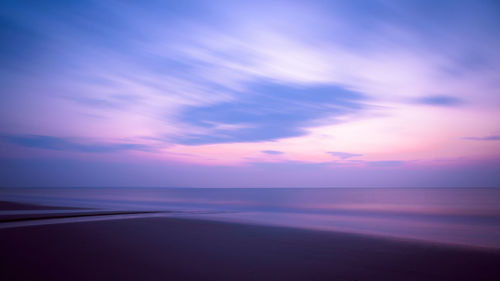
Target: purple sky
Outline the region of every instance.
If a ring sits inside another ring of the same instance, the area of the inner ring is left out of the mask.
[[[0,186],[195,186],[199,187],[372,186],[500,186],[500,35],[500,5],[493,1],[353,1],[169,1],[5,1],[0,6]]]

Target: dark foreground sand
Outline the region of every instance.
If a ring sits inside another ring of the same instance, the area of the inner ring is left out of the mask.
[[[362,236],[281,228],[180,219],[159,218],[133,219],[100,221],[0,229],[0,280],[190,280],[230,281],[249,280],[417,280],[500,280],[500,253],[484,252],[394,241]]]

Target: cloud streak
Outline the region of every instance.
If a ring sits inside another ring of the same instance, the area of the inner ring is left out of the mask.
[[[492,136],[476,137],[465,137],[463,138],[467,140],[484,141],[499,141],[500,139],[500,135],[490,135]]]
[[[335,157],[342,159],[348,159],[350,158],[363,156],[363,154],[359,154],[343,152],[326,152],[329,154]]]
[[[203,107],[191,107],[186,109],[181,117],[180,121],[206,131],[202,133],[195,133],[176,138],[175,141],[182,144],[197,145],[202,144],[215,143],[252,142],[299,136],[306,134],[305,127],[314,126],[314,122],[327,118],[333,118],[361,110],[363,106],[360,102],[364,97],[357,93],[336,87],[315,87],[299,88],[275,84],[261,83],[252,87],[248,92],[240,93],[241,97],[237,100]],[[224,126],[217,126],[213,124],[224,124]]]
[[[76,142],[66,138],[38,135],[17,135],[15,136],[3,136],[1,137],[4,141],[25,147],[38,148],[51,150],[84,152],[91,153],[111,153],[136,150],[137,151],[149,151],[152,149],[144,144],[124,143],[95,143],[89,144]]]
[[[264,150],[260,152],[271,155],[280,155],[284,153],[285,152],[273,150]]]
[[[464,103],[465,102],[458,98],[450,96],[442,95],[430,95],[432,96],[427,96],[420,98],[416,100],[417,103],[422,104],[436,106],[458,106],[464,104]]]
[[[367,166],[380,167],[388,167],[399,166],[404,164],[404,161],[392,161],[386,160],[388,161],[366,161],[365,163],[369,165]]]

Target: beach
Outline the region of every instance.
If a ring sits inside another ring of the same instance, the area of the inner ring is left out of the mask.
[[[500,252],[487,250],[461,248],[429,243],[414,242],[361,235],[236,223],[219,222],[194,219],[152,217],[143,218],[108,220],[19,227],[0,229],[0,238],[2,242],[0,280],[7,280],[318,280],[495,280],[500,274]]]
[[[361,1],[321,0],[299,1],[85,1],[0,1],[0,277],[0,281],[459,281],[500,281],[500,16],[500,0],[448,1]]]

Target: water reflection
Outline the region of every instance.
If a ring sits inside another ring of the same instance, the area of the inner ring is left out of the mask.
[[[4,200],[41,204],[114,210],[174,210],[182,213],[169,214],[173,216],[186,216],[199,218],[284,226],[368,234],[484,247],[500,248],[500,190],[479,188],[441,189],[407,189],[385,188],[355,189],[172,189],[159,188],[24,188],[20,189],[1,189],[0,194]]]

